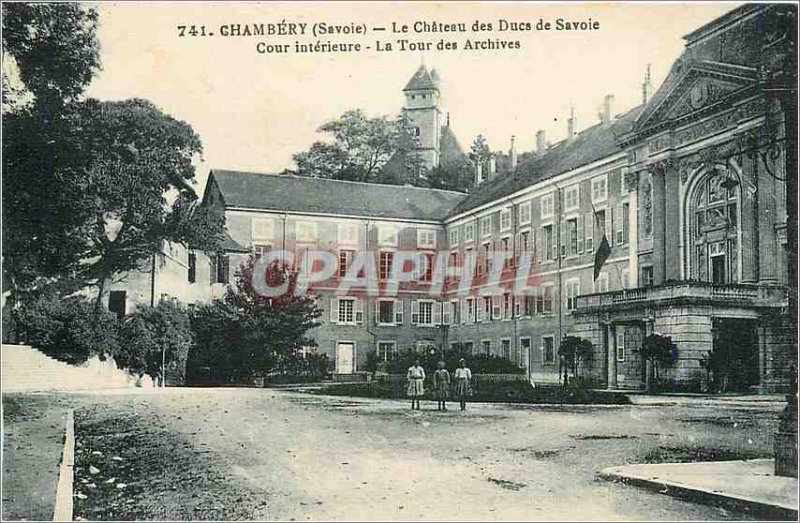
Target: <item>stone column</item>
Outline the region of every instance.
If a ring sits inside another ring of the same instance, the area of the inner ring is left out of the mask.
[[[759,278],[759,213],[757,184],[758,174],[758,161],[751,158],[744,162],[743,175],[745,182],[739,186],[741,207],[741,234],[742,244],[739,250],[741,256],[742,278],[742,283],[756,283]]]
[[[663,283],[666,277],[665,226],[665,175],[663,166],[658,166],[651,169],[653,213],[653,253],[654,285],[659,285]]]
[[[681,256],[679,248],[681,234],[680,227],[680,211],[678,186],[679,182],[679,174],[676,167],[669,165],[664,171],[665,194],[664,199],[664,236],[665,280],[681,280]]]
[[[614,324],[607,324],[605,329],[607,353],[607,389],[616,389],[618,385],[617,376],[617,361],[616,354],[617,350],[616,343],[616,330]]]

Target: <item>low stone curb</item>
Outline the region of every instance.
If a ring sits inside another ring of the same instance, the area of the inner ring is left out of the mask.
[[[67,413],[63,453],[60,467],[58,484],[57,485],[53,521],[73,521],[73,491],[74,469],[74,450],[75,446],[74,427],[74,409],[70,409]]]
[[[618,482],[655,491],[659,493],[693,502],[722,507],[745,512],[770,520],[781,520],[798,521],[798,509],[782,503],[771,503],[741,495],[737,495],[716,491],[699,486],[684,484],[669,480],[655,479],[630,472],[623,472],[624,468],[629,470],[630,466],[619,466],[603,469],[597,476],[605,480]]]

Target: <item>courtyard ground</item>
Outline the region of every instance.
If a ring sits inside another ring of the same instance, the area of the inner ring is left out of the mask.
[[[16,409],[45,410],[38,418],[53,420],[69,407],[75,408],[76,454],[75,485],[75,517],[94,520],[129,519],[435,520],[693,520],[752,519],[750,514],[684,501],[634,487],[598,480],[596,475],[606,467],[626,464],[770,457],[781,404],[773,402],[705,402],[618,406],[573,406],[470,404],[467,412],[436,412],[434,403],[423,404],[423,411],[410,411],[406,402],[321,396],[265,389],[168,389],[164,391],[132,391],[56,394],[4,395],[4,405],[13,402]],[[24,467],[19,442],[25,440],[19,421],[6,419],[3,519],[24,518],[25,493],[19,491]]]

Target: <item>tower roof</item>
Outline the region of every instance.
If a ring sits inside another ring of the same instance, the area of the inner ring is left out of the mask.
[[[409,81],[403,90],[404,91],[419,90],[433,90],[438,89],[437,83],[430,73],[428,71],[423,63]]]

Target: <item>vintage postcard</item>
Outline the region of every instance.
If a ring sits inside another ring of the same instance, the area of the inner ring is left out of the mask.
[[[454,521],[797,520],[797,3],[687,2],[2,2],[2,520]]]

